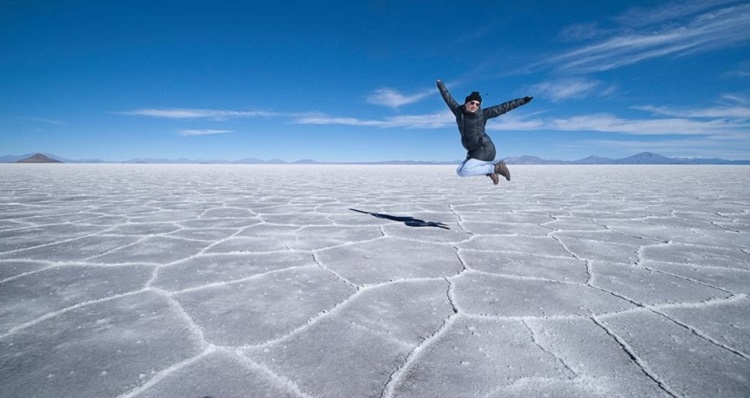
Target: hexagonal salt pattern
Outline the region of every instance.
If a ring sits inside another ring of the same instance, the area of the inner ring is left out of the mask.
[[[750,171],[747,167],[513,166],[513,182],[493,186],[487,178],[456,178],[452,166],[317,166],[0,165],[0,396],[153,397],[287,397],[728,396],[750,395]]]

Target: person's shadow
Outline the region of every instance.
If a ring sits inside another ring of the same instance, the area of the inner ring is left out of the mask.
[[[360,213],[364,214],[368,214],[377,218],[385,219],[398,222],[403,222],[406,226],[413,227],[434,227],[448,230],[451,229],[444,224],[437,222],[431,222],[418,219],[411,217],[402,217],[394,216],[386,214],[368,212],[351,208],[349,210]]]

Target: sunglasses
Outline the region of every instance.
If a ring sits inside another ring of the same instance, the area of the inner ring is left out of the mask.
[[[472,105],[479,106],[480,104],[480,102],[475,101],[471,101],[467,103],[470,105]]]

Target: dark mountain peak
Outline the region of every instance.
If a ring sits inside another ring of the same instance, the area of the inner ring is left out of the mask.
[[[667,159],[664,156],[650,152],[644,152],[635,155],[631,157],[643,158],[662,159]]]
[[[522,165],[550,164],[558,162],[553,160],[554,161],[547,160],[534,156],[527,155],[523,155],[519,157],[510,157],[503,159],[507,164]]]
[[[16,163],[62,163],[61,161],[51,158],[45,155],[40,153],[35,154],[20,160]]]
[[[612,162],[612,159],[595,155],[593,155],[588,157],[575,162],[575,163],[580,164],[608,164]]]
[[[638,154],[619,160],[620,163],[639,164],[671,164],[678,163],[674,160],[661,155],[649,152],[644,152],[639,154]]]

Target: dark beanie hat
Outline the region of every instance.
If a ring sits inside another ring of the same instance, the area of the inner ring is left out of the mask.
[[[477,101],[481,103],[482,101],[482,99],[478,91],[473,91],[470,95],[465,98],[465,103],[473,100]]]

